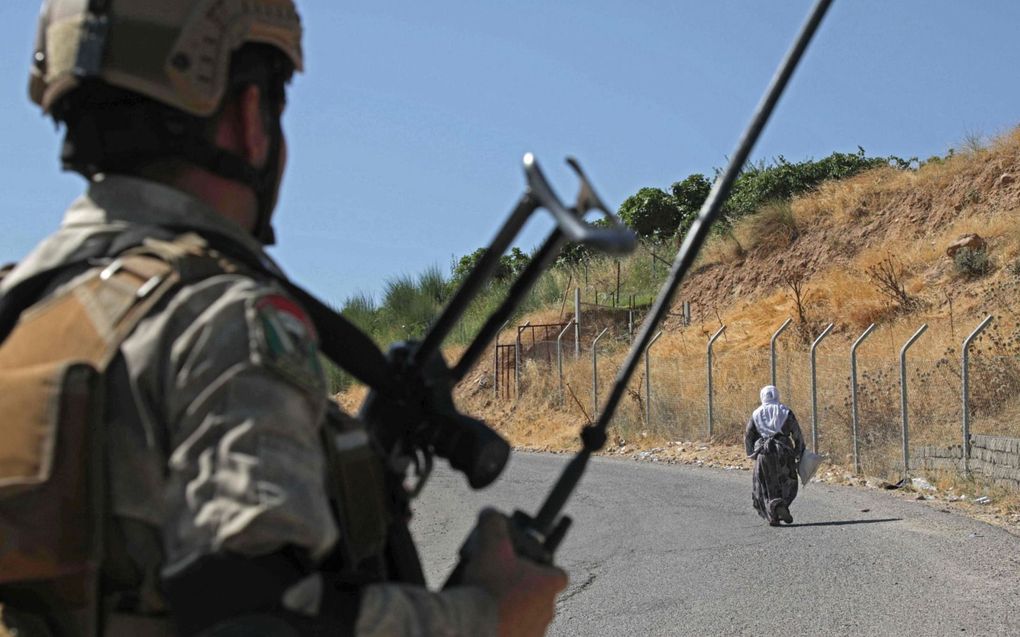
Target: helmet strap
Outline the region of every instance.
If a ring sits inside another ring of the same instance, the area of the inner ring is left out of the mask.
[[[275,239],[271,219],[278,192],[283,136],[277,105],[266,93],[264,86],[260,86],[263,92],[264,123],[270,136],[266,164],[258,169],[240,155],[218,147],[208,140],[207,130],[208,122],[179,112],[175,114],[161,106],[133,109],[91,109],[85,114],[76,114],[73,108],[61,116],[68,125],[62,156],[64,167],[80,173],[90,179],[100,173],[116,173],[131,174],[150,162],[176,157],[225,179],[240,183],[250,188],[256,197],[256,222],[252,233],[263,245],[272,245]]]
[[[271,116],[270,133],[270,145],[266,163],[259,172],[259,181],[255,188],[257,204],[257,215],[254,236],[264,245],[275,245],[275,232],[271,222],[272,216],[276,206],[279,193],[282,156],[283,132],[279,116]]]
[[[264,167],[256,168],[239,155],[217,147],[193,135],[182,138],[181,157],[223,178],[241,183],[251,188],[256,198],[256,222],[252,234],[264,245],[274,245],[275,233],[270,221],[277,202],[282,154],[282,142],[283,134],[279,114],[279,106],[268,90],[265,82],[258,82],[262,98],[263,119],[269,135],[269,147]]]
[[[270,145],[265,165],[261,168],[254,167],[239,155],[217,147],[209,143],[190,138],[180,140],[177,155],[181,158],[225,179],[238,182],[251,188],[256,198],[256,222],[252,234],[264,245],[273,245],[275,241],[275,233],[271,224],[271,220],[278,194],[279,169],[282,157],[282,130],[278,118],[273,118],[270,133]]]

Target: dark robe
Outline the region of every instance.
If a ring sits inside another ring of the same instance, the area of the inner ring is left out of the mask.
[[[790,505],[798,494],[798,462],[805,448],[799,423],[791,409],[779,434],[763,438],[751,417],[747,423],[744,440],[747,455],[755,459],[752,499],[754,507],[762,517],[772,525],[778,525],[783,512],[788,513]]]

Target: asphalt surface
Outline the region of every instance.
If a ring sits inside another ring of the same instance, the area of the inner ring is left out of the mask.
[[[1020,635],[1020,539],[998,528],[940,510],[927,503],[894,497],[884,492],[815,484],[803,489],[791,509],[795,524],[778,528],[768,527],[751,508],[750,472],[596,458],[567,508],[575,523],[558,552],[557,562],[570,573],[571,583],[560,599],[550,635]],[[472,493],[461,476],[439,466],[418,503],[412,528],[420,544],[429,582],[438,588],[453,567],[458,549],[482,506],[495,505],[506,513],[517,507],[534,514],[569,456],[516,453],[501,480],[485,491]]]

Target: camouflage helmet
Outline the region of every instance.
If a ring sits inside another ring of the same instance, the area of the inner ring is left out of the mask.
[[[137,93],[198,117],[214,115],[228,89],[231,55],[245,44],[265,44],[279,49],[299,72],[302,68],[301,25],[293,0],[45,0],[41,12],[29,87],[30,98],[49,114],[57,102],[85,79],[91,78]]]

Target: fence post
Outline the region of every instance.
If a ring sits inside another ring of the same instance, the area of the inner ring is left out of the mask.
[[[788,327],[792,322],[792,318],[787,318],[783,323],[773,334],[770,341],[771,380],[770,384],[776,386],[777,379],[776,366],[776,343],[778,338]]]
[[[519,398],[520,394],[520,383],[521,361],[521,334],[530,324],[530,320],[523,325],[517,327],[517,333],[515,343],[515,400]]]
[[[575,308],[574,331],[575,359],[579,359],[580,353],[580,335],[581,301],[581,292],[578,286],[575,290],[574,302]]]
[[[900,351],[900,375],[901,397],[902,445],[904,471],[904,475],[909,474],[909,445],[908,410],[908,395],[906,373],[906,355],[907,351],[914,343],[928,328],[927,324],[923,324],[910,338],[903,346]]]
[[[496,333],[494,351],[494,366],[493,375],[494,397],[498,398],[499,374],[499,337],[502,331],[506,328],[509,323],[507,319]]]
[[[707,348],[707,404],[708,436],[711,437],[713,432],[713,346],[718,337],[723,333],[726,328],[724,324],[713,334],[709,340]]]
[[[854,469],[857,474],[861,473],[861,469],[859,445],[859,426],[858,403],[857,362],[856,353],[858,348],[863,342],[875,329],[876,325],[873,323],[856,339],[851,348],[852,406],[852,428]]]
[[[989,324],[993,317],[989,315],[976,327],[964,341],[962,347],[962,398],[963,420],[963,441],[962,456],[964,473],[969,475],[970,439],[969,392],[969,351],[971,343],[977,336]]]
[[[617,259],[616,264],[616,290],[614,298],[614,302],[613,307],[618,307],[620,304],[620,297],[621,275],[621,263],[619,259]]]
[[[683,322],[685,327],[690,326],[691,322],[691,307],[689,301],[683,301],[683,316],[684,318]]]
[[[659,331],[650,341],[645,350],[645,373],[646,395],[646,426],[650,428],[651,416],[652,394],[652,388],[650,378],[650,367],[649,352],[651,348],[660,337],[663,331]]]
[[[598,384],[597,361],[597,343],[606,332],[610,329],[608,327],[603,329],[597,337],[593,340],[592,347],[592,375],[593,397],[593,413],[592,420],[597,422],[598,414]]]
[[[570,329],[571,325],[575,321],[570,321],[558,335],[556,348],[559,380],[559,386],[560,402],[562,406],[565,402],[565,397],[563,389],[564,385],[563,378],[562,351],[562,338],[566,332]]]
[[[628,336],[633,339],[633,329],[634,325],[633,321],[634,311],[633,309],[634,305],[634,295],[631,295],[629,299],[628,320]]]
[[[812,400],[812,449],[814,453],[818,453],[818,425],[817,392],[816,367],[816,351],[822,340],[830,333],[834,326],[834,323],[829,323],[819,336],[814,340],[811,346],[810,355],[811,398]]]

